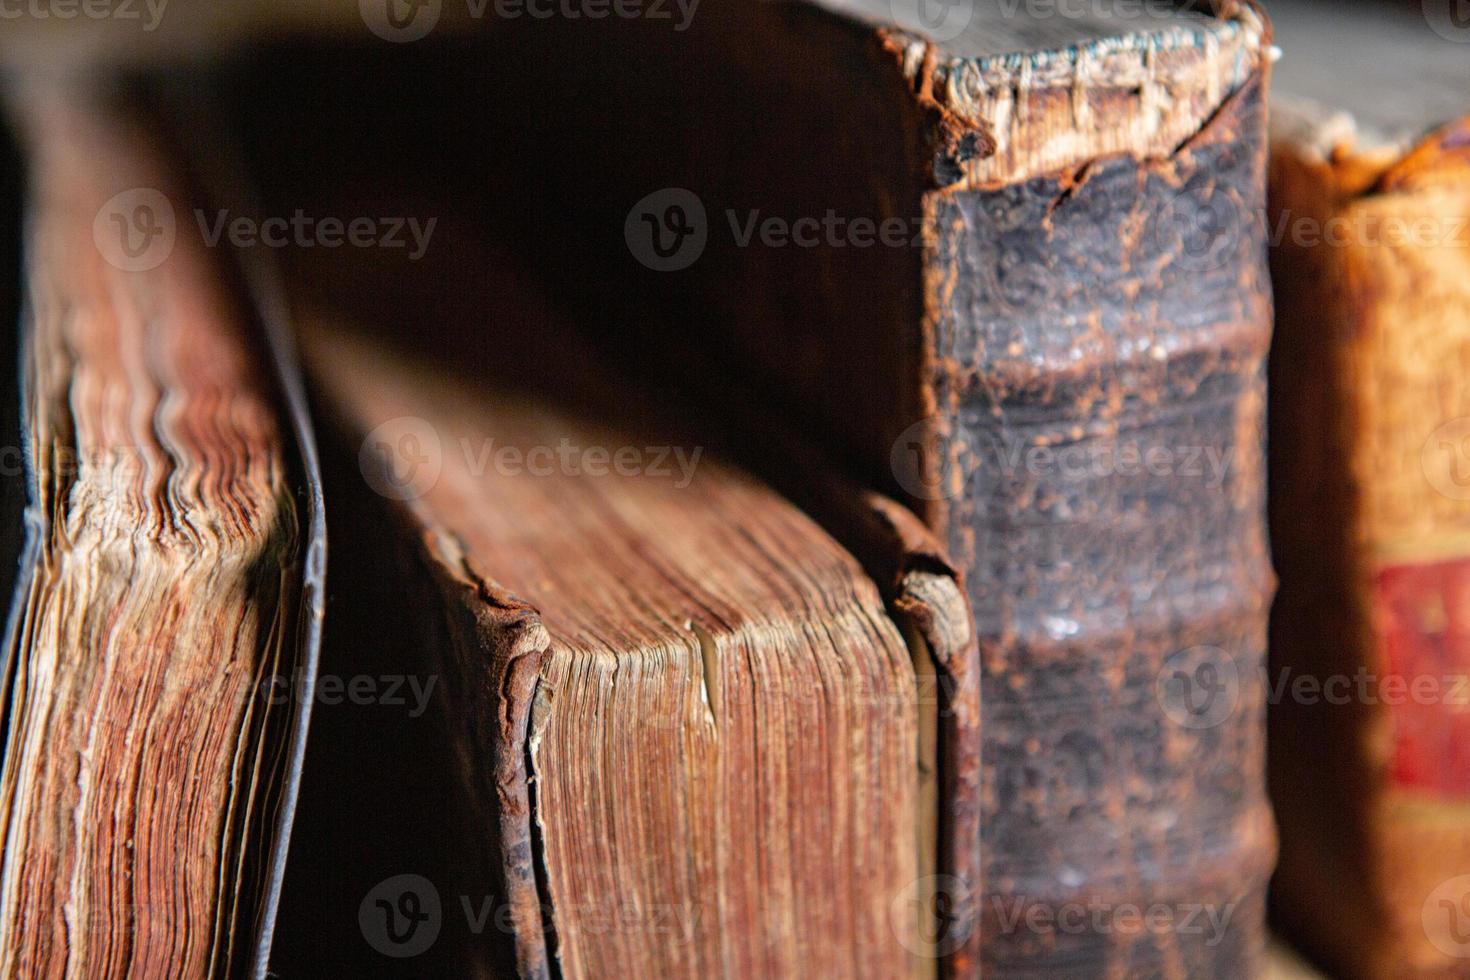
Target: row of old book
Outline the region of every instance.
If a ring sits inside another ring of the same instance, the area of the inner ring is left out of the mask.
[[[1246,977],[1262,970],[1268,921],[1344,977],[1470,976],[1470,27],[1450,3],[1274,1],[919,4],[881,0],[709,0],[702,6],[619,5],[617,16],[463,17],[448,5],[363,2],[361,25],[271,34],[214,53],[8,75],[0,314],[20,329],[6,347],[2,589],[10,590],[0,791],[0,972],[7,976],[228,975]]]

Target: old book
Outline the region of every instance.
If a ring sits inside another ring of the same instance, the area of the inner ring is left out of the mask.
[[[281,697],[278,682],[312,666],[320,574],[303,556],[321,551],[319,513],[284,351],[267,345],[228,253],[210,252],[184,219],[198,192],[192,176],[166,158],[169,139],[131,100],[78,82],[28,82],[11,93],[26,170],[20,413],[27,498],[24,543],[8,629],[4,686],[5,742],[0,781],[0,971],[11,976],[265,974],[310,700]]]
[[[703,5],[691,19],[499,20],[476,37],[431,37],[391,49],[265,50],[239,74],[236,94],[279,89],[294,141],[271,140],[281,115],[259,116],[252,141],[274,173],[376,194],[366,213],[439,214],[430,193],[454,189],[456,214],[511,240],[598,337],[604,355],[745,429],[743,461],[794,495],[757,419],[780,418],[837,458],[851,479],[912,506],[940,539],[945,562],[964,573],[982,644],[987,722],[982,783],[956,781],[940,809],[981,814],[983,829],[956,818],[940,843],[945,932],[926,948],[951,975],[1092,975],[1109,970],[1166,976],[1251,973],[1263,950],[1262,903],[1275,840],[1264,794],[1261,663],[1272,575],[1266,558],[1261,437],[1269,307],[1261,223],[1268,26],[1254,4],[1090,4],[1084,12],[1001,4],[917,6],[735,2]],[[346,293],[390,320],[413,318],[423,298],[354,286]],[[472,320],[485,277],[461,273],[431,298]],[[937,747],[942,760],[978,752],[973,727]],[[412,82],[385,93],[373,82],[388,64]],[[382,173],[399,173],[396,193],[382,194]],[[403,264],[376,252],[384,276]]]
[[[1264,791],[1261,662],[1271,579],[1264,532],[1263,367],[1270,317],[1262,224],[1267,25],[1254,4],[1088,4],[1085,14],[1005,4],[915,8],[898,4],[731,2],[705,5],[686,23],[620,19],[498,22],[480,38],[421,42],[367,58],[290,52],[247,75],[311,95],[294,109],[344,185],[357,186],[371,167],[442,180],[535,260],[613,358],[737,421],[743,396],[832,452],[853,479],[916,508],[965,577],[981,640],[986,716],[979,847],[954,845],[945,876],[952,931],[933,947],[951,974],[1236,976],[1253,972],[1263,951],[1262,903],[1275,842]],[[389,97],[371,84],[387,57],[417,81]],[[395,136],[356,153],[357,131]],[[282,156],[282,169],[310,169],[311,153]],[[329,103],[359,111],[316,116]]]
[[[465,351],[451,362],[411,356],[309,311],[300,314],[311,371],[327,416],[345,427],[348,448],[362,447],[358,494],[373,486],[392,531],[410,544],[432,595],[424,607],[438,643],[431,652],[472,810],[489,845],[476,895],[492,894],[504,913],[500,948],[486,936],[470,959],[524,976],[815,974],[890,977],[913,974],[922,908],[901,899],[920,883],[934,835],[920,819],[922,785],[919,695],[911,653],[861,566],[812,521],[758,482],[685,441],[661,433],[628,389],[597,385],[549,346],[533,351]],[[494,388],[486,371],[527,379],[545,373],[605,405],[596,422],[577,415],[555,390]],[[502,292],[484,325],[524,316],[523,329],[552,324]],[[445,908],[445,940],[468,941]]]
[[[453,366],[476,385],[517,386],[539,403],[598,418],[627,417],[639,387],[588,343],[588,330],[559,311],[519,254],[522,243],[495,242],[477,210],[482,188],[431,163],[405,164],[396,152],[360,156],[358,140],[399,126],[393,110],[375,113],[352,81],[357,62],[332,51],[338,68],[298,90],[312,92],[308,125],[288,124],[289,140],[260,111],[259,91],[245,79],[264,77],[294,87],[310,57],[293,57],[291,71],[247,71],[225,88],[235,96],[263,184],[275,193],[266,213],[380,216],[423,232],[422,248],[286,249],[297,302],[375,328],[384,349],[409,348]],[[900,505],[841,476],[817,448],[776,418],[762,417],[762,459],[781,462],[781,488],[831,534],[844,542],[876,585],[911,654],[914,674],[917,877],[875,884],[866,901],[889,912],[882,933],[864,940],[891,947],[891,956],[871,966],[880,972],[915,953],[922,968],[966,911],[936,893],[935,867],[974,856],[953,854],[949,841],[977,846],[978,691],[975,634],[956,576],[930,532]],[[317,962],[322,935],[342,937],[333,955],[342,966],[383,969],[384,959],[362,945],[353,901],[403,867],[415,867],[447,903],[468,897],[475,910],[505,908],[501,886],[487,887],[486,867],[499,867],[494,855],[445,863],[445,853],[469,855],[486,824],[441,819],[437,841],[422,840],[420,806],[396,806],[393,783],[413,786],[413,799],[434,799],[436,812],[484,812],[482,781],[469,780],[468,794],[423,760],[443,752],[444,728],[459,743],[465,708],[429,698],[424,713],[325,707],[316,725],[302,829],[313,856],[295,865],[286,890],[287,944],[301,948],[301,963]],[[383,521],[359,472],[328,468],[337,518],[342,614],[327,627],[326,674],[404,673],[426,691],[443,670],[423,654],[452,644],[446,631],[428,639],[384,581],[423,577],[395,569],[424,567],[421,555],[402,562],[356,542],[355,528]],[[463,971],[492,945],[473,939],[480,926],[446,910],[443,935],[405,961],[413,971]],[[727,421],[662,391],[657,414],[675,419],[708,451],[739,451]],[[790,962],[820,968],[825,961],[806,947],[791,948],[747,921],[721,943],[775,942]],[[683,945],[690,941],[650,922],[604,923],[599,935],[625,930],[635,944]],[[541,928],[558,931],[556,888],[540,879]],[[366,746],[389,766],[367,773],[342,764]],[[682,908],[663,881],[646,897],[656,908]],[[537,962],[492,955],[499,972],[534,971]],[[372,820],[340,807],[340,799],[371,800]],[[363,840],[384,842],[375,860],[351,859]],[[769,847],[771,828],[751,828],[748,846]],[[562,972],[587,972],[586,960],[559,959]],[[517,934],[537,928],[532,916],[517,923]],[[409,138],[407,146],[439,147]]]
[[[1273,110],[1269,224],[1279,321],[1271,365],[1271,534],[1282,585],[1271,626],[1271,778],[1282,838],[1281,866],[1274,887],[1273,913],[1296,940],[1338,974],[1359,977],[1470,976],[1470,696],[1470,636],[1466,624],[1470,515],[1465,456],[1470,423],[1470,78],[1465,71],[1470,25],[1450,19],[1455,5],[1331,4],[1294,1],[1272,4],[1282,26],[1281,98]]]

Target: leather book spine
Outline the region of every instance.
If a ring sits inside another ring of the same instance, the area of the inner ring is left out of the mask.
[[[967,583],[979,631],[984,711],[982,962],[985,972],[1007,976],[1246,976],[1255,973],[1264,950],[1263,901],[1275,837],[1264,788],[1262,660],[1273,581],[1264,527],[1264,362],[1272,322],[1262,214],[1265,158],[1263,71],[1230,96],[1204,128],[1165,159],[1111,156],[1049,178],[929,196],[926,221],[936,237],[926,277],[934,350],[932,438],[939,465],[914,471]]]

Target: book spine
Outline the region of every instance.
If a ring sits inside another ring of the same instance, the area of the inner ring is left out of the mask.
[[[1467,450],[1470,444],[1470,284],[1465,275],[1470,223],[1470,120],[1431,135],[1402,159],[1386,164],[1344,153],[1330,162],[1286,139],[1272,156],[1273,268],[1281,297],[1280,340],[1272,360],[1272,542],[1281,572],[1282,595],[1272,617],[1272,682],[1282,695],[1273,706],[1271,774],[1282,830],[1282,869],[1274,888],[1285,929],[1344,973],[1370,977],[1461,976],[1470,953],[1470,693],[1470,484]]]
[[[1113,156],[1049,178],[928,196],[925,225],[934,230],[927,276],[936,413],[930,422],[940,464],[920,486],[965,573],[980,638],[984,713],[982,968],[1007,976],[1247,976],[1263,952],[1263,895],[1274,852],[1274,833],[1264,790],[1264,631],[1273,585],[1264,524],[1264,363],[1272,320],[1264,242],[1264,77],[1259,73],[1233,94],[1200,132],[1165,159]]]

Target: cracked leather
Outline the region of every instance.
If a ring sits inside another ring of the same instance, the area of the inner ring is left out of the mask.
[[[1264,529],[1263,364],[1271,327],[1263,225],[1263,79],[1258,77],[1231,97],[1202,132],[1167,160],[1104,159],[1073,173],[934,198],[935,372],[948,544],[966,576],[980,634],[985,722],[982,850],[984,858],[983,965],[1006,976],[1251,976],[1263,948],[1262,898],[1275,846],[1263,784],[1264,628],[1273,585]],[[1162,930],[1129,919],[1152,909],[1175,924]],[[1028,915],[1056,921],[1055,929],[1028,925]]]

